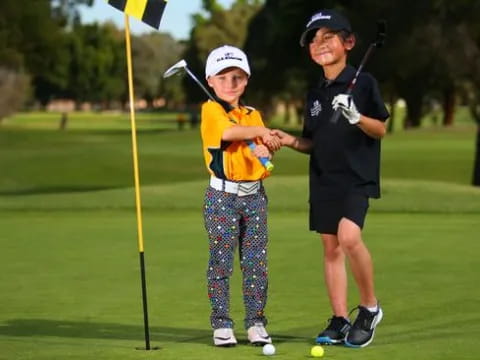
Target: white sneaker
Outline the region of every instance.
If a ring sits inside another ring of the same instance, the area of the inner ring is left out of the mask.
[[[271,337],[268,334],[263,324],[261,323],[256,323],[255,325],[251,327],[247,330],[248,338],[251,344],[255,345],[259,345],[270,344],[272,343]]]
[[[234,346],[238,343],[231,328],[218,328],[220,329],[215,329],[213,335],[214,345],[217,346],[223,346],[225,347]]]

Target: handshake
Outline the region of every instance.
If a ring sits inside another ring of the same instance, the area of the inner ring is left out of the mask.
[[[273,129],[263,128],[261,136],[263,144],[256,147],[254,154],[259,157],[266,157],[271,158],[272,153],[278,151],[283,145],[305,153],[310,153],[313,145],[310,139],[303,138],[294,136],[278,129]],[[340,111],[351,125],[358,125],[360,122],[361,116],[350,94],[339,94],[332,100],[332,106],[334,111]]]
[[[264,128],[264,132],[261,137],[263,144],[257,145],[253,151],[254,155],[258,157],[266,157],[270,158],[273,153],[279,150],[283,146],[291,146],[294,141],[297,138],[281,130],[275,129]]]

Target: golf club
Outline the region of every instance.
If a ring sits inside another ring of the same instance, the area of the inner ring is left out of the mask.
[[[349,95],[351,94],[356,83],[359,75],[363,69],[367,61],[373,52],[374,49],[382,47],[385,41],[386,35],[386,21],[380,19],[377,23],[377,32],[375,41],[370,44],[368,48],[359,65],[354,77],[349,84],[347,88],[346,94]],[[337,122],[341,114],[341,110],[337,109],[332,116],[330,120],[333,124]]]
[[[217,101],[214,97],[204,85],[198,79],[193,72],[191,72],[187,65],[187,62],[183,59],[182,59],[165,71],[163,77],[166,78],[170,77],[178,73],[183,70],[195,81],[209,98],[211,100],[216,102]],[[273,163],[266,157],[259,157],[259,159],[262,164],[268,171],[272,171],[274,167]],[[252,151],[255,149],[256,145],[253,141],[249,140],[244,140]],[[229,110],[232,109],[231,105]]]

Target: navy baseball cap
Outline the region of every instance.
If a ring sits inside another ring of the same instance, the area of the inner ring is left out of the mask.
[[[334,31],[339,31],[344,30],[350,33],[352,32],[351,26],[349,20],[342,15],[334,10],[328,9],[319,11],[312,16],[307,24],[305,29],[301,36],[300,40],[300,44],[303,48],[304,45],[312,39],[308,39],[312,31],[317,30],[323,27],[330,29]]]

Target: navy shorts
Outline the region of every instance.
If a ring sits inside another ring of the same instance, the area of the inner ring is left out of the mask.
[[[342,198],[323,200],[318,200],[314,202],[310,202],[310,230],[320,233],[331,234],[337,234],[338,227],[340,220],[344,217],[352,221],[361,228],[363,228],[365,219],[369,205],[369,200],[367,196],[359,194],[350,194]]]

